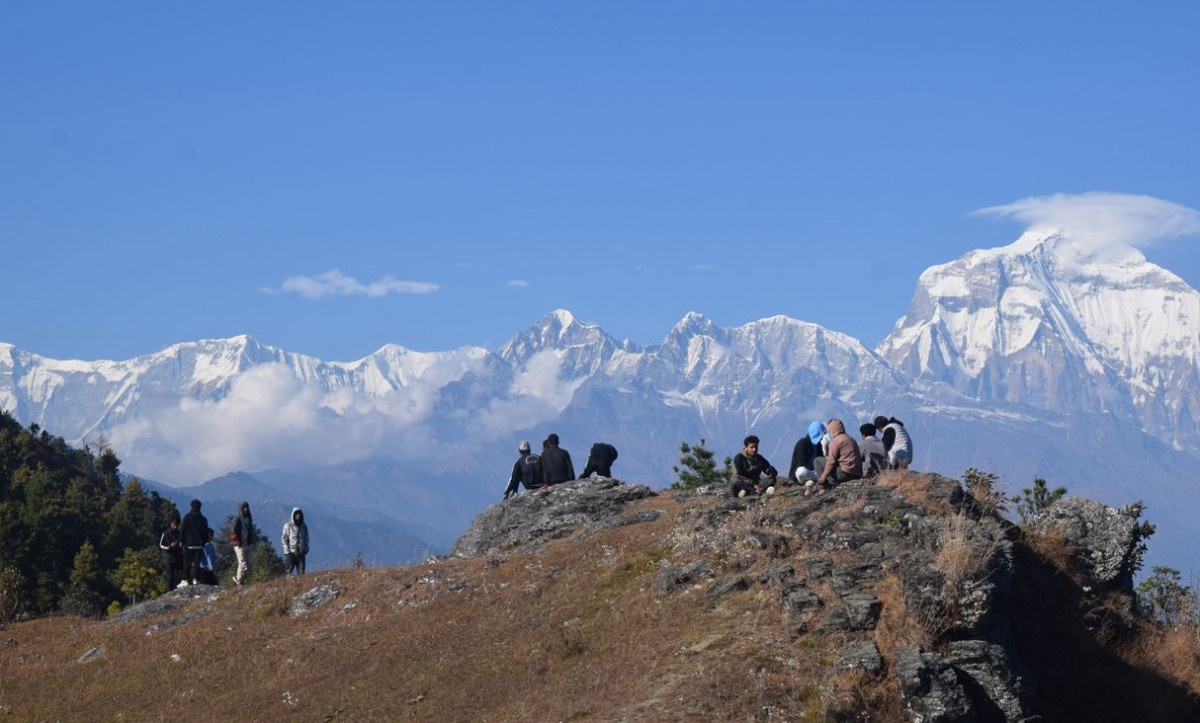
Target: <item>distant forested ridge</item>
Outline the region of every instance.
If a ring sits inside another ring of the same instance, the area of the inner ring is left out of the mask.
[[[147,493],[135,479],[123,485],[118,474],[120,461],[110,449],[75,449],[33,423],[26,429],[8,413],[0,410],[0,621],[23,615],[42,615],[58,611],[84,615],[97,615],[115,602],[121,605],[161,593],[165,584],[157,538],[178,510],[174,504],[153,491]]]

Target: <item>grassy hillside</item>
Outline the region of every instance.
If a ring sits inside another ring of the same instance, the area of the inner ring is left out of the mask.
[[[657,520],[604,528],[472,559],[452,559],[411,567],[330,571],[191,597],[178,590],[141,609],[142,619],[96,621],[61,616],[11,624],[0,630],[0,712],[19,720],[273,720],[293,713],[298,720],[560,721],[565,720],[909,720],[896,678],[838,666],[843,651],[874,640],[890,667],[896,650],[917,640],[934,649],[950,640],[908,606],[886,559],[869,563],[882,571],[873,585],[883,610],[876,627],[858,630],[830,624],[838,607],[836,581],[811,577],[807,587],[824,602],[815,617],[800,627],[772,580],[788,567],[802,576],[818,560],[851,567],[864,565],[861,552],[805,536],[798,523],[818,518],[832,536],[875,526],[903,541],[907,533],[889,528],[892,518],[872,521],[873,495],[899,493],[882,485],[878,491],[840,489],[818,501],[788,493],[742,506],[713,497],[651,497],[636,506],[663,512]],[[1119,645],[1086,632],[1077,614],[1078,586],[1037,552],[1020,544],[1021,556],[1035,556],[1036,573],[1017,573],[1017,647],[1035,656],[1040,708],[1048,720],[1067,720],[1084,711],[1118,714],[1154,710],[1157,720],[1187,720],[1194,712],[1195,661],[1156,662],[1132,636]],[[1080,702],[1064,687],[1080,683],[1097,664],[1140,676],[1125,687],[1088,688],[1089,701]],[[663,570],[700,559],[710,563],[716,575],[669,590],[660,585]],[[305,592],[334,588],[338,597],[306,613],[289,612]],[[1050,624],[1061,634],[1035,629]]]

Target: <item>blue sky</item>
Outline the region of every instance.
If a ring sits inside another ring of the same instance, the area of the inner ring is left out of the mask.
[[[876,344],[906,310],[920,271],[976,248],[1007,244],[1021,232],[1018,223],[968,214],[1031,196],[1099,191],[1142,194],[1199,209],[1200,7],[1193,3],[646,2],[446,3],[11,3],[0,5],[0,340],[52,358],[129,358],[176,342],[249,333],[263,342],[332,360],[358,359],[388,342],[426,350],[498,344],[551,309],[566,308],[617,336],[655,344],[686,311],[697,310],[728,326],[779,313],[807,320]],[[1200,255],[1193,239],[1155,246],[1146,255],[1200,287]]]

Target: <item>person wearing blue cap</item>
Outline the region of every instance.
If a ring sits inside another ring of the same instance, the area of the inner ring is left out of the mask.
[[[816,459],[824,456],[821,441],[827,431],[825,425],[819,421],[812,421],[808,428],[808,434],[802,437],[796,444],[794,448],[788,476],[792,482],[801,483],[808,480],[815,479],[817,466]]]

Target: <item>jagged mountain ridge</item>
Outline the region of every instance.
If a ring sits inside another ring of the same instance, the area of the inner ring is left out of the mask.
[[[79,444],[99,432],[127,445],[118,449],[128,471],[193,484],[235,469],[276,470],[276,487],[306,479],[305,493],[341,504],[340,494],[407,523],[430,519],[450,537],[503,488],[517,441],[559,432],[581,471],[590,442],[603,439],[619,446],[621,476],[662,486],[671,480],[680,442],[705,437],[720,457],[734,452],[748,430],[764,438],[763,452],[783,468],[796,438],[812,419],[866,419],[883,412],[906,419],[917,440],[917,467],[955,474],[972,465],[997,471],[1018,487],[1036,474],[1116,505],[1144,497],[1159,518],[1178,518],[1159,529],[1189,557],[1200,553],[1200,542],[1188,523],[1191,506],[1184,491],[1200,449],[1190,412],[1195,404],[1200,295],[1135,252],[1118,258],[1070,264],[1068,237],[1025,237],[1007,248],[978,251],[923,273],[909,311],[875,352],[846,335],[781,315],[725,329],[695,311],[685,315],[655,347],[618,340],[558,309],[493,351],[472,347],[426,354],[391,345],[360,361],[327,362],[262,345],[247,336],[183,344],[126,362],[55,361],[0,345],[0,403],[26,424],[34,422]],[[277,407],[301,407],[298,419],[270,417],[258,445],[272,452],[221,467],[226,438],[210,442],[218,453],[207,474],[182,481],[145,467],[175,453],[184,464],[198,440],[181,432],[167,441],[151,436],[199,409],[254,405],[262,388],[272,389]]]
[[[946,383],[965,396],[990,404],[1014,405],[1058,412],[1070,409],[1096,413],[1112,413],[1136,418],[1150,433],[1181,449],[1200,450],[1200,428],[1194,413],[1200,403],[1200,294],[1172,273],[1153,264],[1134,248],[1098,258],[1080,250],[1076,239],[1060,229],[1051,233],[1027,233],[1011,246],[972,252],[949,264],[932,267],[921,275],[910,309],[876,351],[912,379]]]

